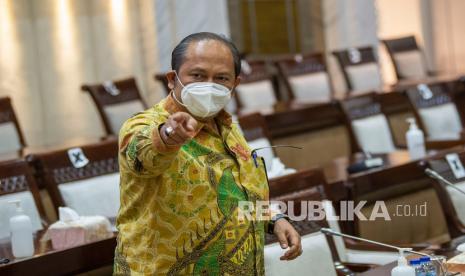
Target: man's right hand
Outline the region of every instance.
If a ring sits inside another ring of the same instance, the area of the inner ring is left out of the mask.
[[[164,142],[168,145],[182,145],[194,137],[196,133],[196,129],[198,122],[189,114],[185,112],[176,112],[168,117],[168,119],[165,123],[160,129],[160,135]]]

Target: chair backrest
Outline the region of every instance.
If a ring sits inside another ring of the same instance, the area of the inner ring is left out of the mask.
[[[442,206],[447,223],[449,232],[452,238],[461,237],[465,232],[465,195],[455,189],[437,181],[433,181],[433,185]],[[459,174],[455,175],[454,170],[458,173],[460,172],[460,168],[465,164],[465,152],[462,151],[450,157],[450,164],[446,156],[426,161],[428,166],[463,191],[465,191],[465,177]]]
[[[361,47],[359,48],[351,48],[339,51],[334,51],[333,54],[337,59],[343,73],[349,91],[353,93],[359,92],[378,91],[382,88],[383,83],[382,82],[380,70],[374,51],[372,47]]]
[[[154,75],[154,79],[162,84],[163,87],[165,91],[165,96],[166,96],[170,93],[170,89],[168,85],[168,79],[166,77],[166,73],[158,73]]]
[[[344,227],[345,231],[351,232],[355,235],[365,238],[393,244],[407,244],[429,242],[439,243],[448,241],[450,238],[442,209],[432,185],[431,179],[425,175],[424,171],[417,162],[413,161],[406,164],[365,173],[354,175],[350,178],[347,184],[350,188],[350,199],[354,200],[354,206],[364,204],[360,211],[368,220],[359,219],[356,215],[354,221]],[[369,221],[370,215],[379,213],[384,204],[390,217],[379,217]],[[427,212],[425,216],[422,211]]]
[[[267,62],[264,60],[247,61],[243,60],[243,66],[241,74],[241,82],[235,89],[235,98],[237,103],[238,109],[247,110],[257,110],[255,111],[272,109],[275,103],[280,99],[278,89],[276,75],[269,72]]]
[[[394,66],[397,77],[399,80],[404,79],[419,79],[424,78],[428,76],[428,72],[425,60],[423,54],[421,50],[418,46],[416,40],[414,36],[408,36],[399,38],[382,40],[385,45],[387,49]]]
[[[12,152],[19,151],[25,147],[26,145],[22,132],[9,97],[2,97],[0,100],[0,153],[7,153]]]
[[[81,215],[102,215],[111,218],[116,217],[119,206],[119,179],[118,156],[118,144],[116,139],[109,139],[98,143],[75,148],[61,150],[40,154],[34,154],[27,157],[34,165],[38,173],[38,177],[50,193],[53,203],[56,209],[61,206],[66,206],[74,209]]]
[[[279,258],[284,254],[285,250],[283,250],[278,242],[266,245],[264,250],[265,254],[264,258],[265,264],[265,275],[275,276],[290,275],[307,275],[330,276],[334,276],[338,275],[335,269],[334,262],[332,255],[331,249],[328,244],[328,238],[323,234],[316,231],[301,236],[301,241],[303,253],[300,257],[292,261],[281,261]]]
[[[382,110],[378,95],[374,93],[348,98],[340,102],[344,114],[346,123],[351,139],[351,144],[352,152],[358,152],[362,151],[374,153],[387,153],[396,150],[393,135],[387,119]]]
[[[129,78],[123,80],[113,81],[115,82],[109,81],[99,84],[89,85],[83,85],[81,89],[90,94],[93,100],[96,105],[106,131],[108,135],[118,135],[120,129],[123,123],[134,114],[142,111],[148,107],[141,97],[135,78]]]
[[[33,176],[33,170],[24,159],[16,159],[14,160],[4,161],[0,162],[0,239],[6,238],[10,235],[9,222],[10,217],[14,215],[16,210],[14,206],[8,202],[15,200],[21,201],[21,206],[25,214],[30,217],[34,231],[42,230],[46,224],[44,209],[40,198],[39,191]]]
[[[308,102],[327,102],[331,100],[333,96],[333,91],[330,77],[327,71],[325,59],[323,53],[314,53],[316,54],[300,55],[290,58],[277,60],[276,64],[284,80],[289,92],[289,98],[299,101]]]
[[[442,140],[459,139],[463,126],[459,113],[455,104],[447,92],[447,85],[443,83],[437,83],[429,85],[421,84],[407,90],[408,97],[414,111],[418,123],[425,132],[426,137],[431,140]]]
[[[259,113],[250,113],[252,114],[243,115],[238,117],[239,124],[244,136],[247,141],[252,141],[261,138],[265,138],[271,141],[271,135],[267,126],[266,121],[264,116]]]
[[[313,221],[306,219],[292,222],[302,238],[303,255],[293,261],[284,263],[279,262],[279,257],[283,254],[283,250],[277,242],[275,238],[267,235],[267,241],[268,245],[265,246],[265,270],[267,275],[308,275],[308,267],[315,268],[315,275],[336,275],[336,271],[334,267],[334,262],[339,260],[334,244],[332,239],[318,232],[321,227],[329,227],[324,219],[320,221]],[[321,202],[325,197],[323,188],[326,183],[322,169],[312,169],[277,178],[270,181],[270,196],[271,200],[278,200],[286,202],[293,200],[295,208],[294,215],[301,215],[301,202],[312,201],[316,201]]]
[[[273,160],[275,156],[274,150],[270,148],[271,144],[271,136],[265,120],[264,116],[259,113],[250,113],[252,114],[244,115],[239,117],[239,124],[244,136],[247,141],[249,146],[252,150],[260,148],[264,148],[259,151],[258,155],[264,158],[266,166],[268,171],[271,169]]]

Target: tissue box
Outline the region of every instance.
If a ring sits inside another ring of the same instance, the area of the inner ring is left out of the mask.
[[[87,217],[79,217],[79,219],[65,222],[59,221],[51,225],[48,230],[48,234],[51,240],[53,249],[57,250],[61,250],[104,239],[112,237],[113,233],[111,229],[111,225],[108,219],[102,216],[89,216]]]
[[[453,273],[461,272],[461,275],[465,275],[465,253],[463,253],[461,254],[456,256],[452,258],[446,262],[447,270],[448,268],[449,272],[455,272]]]

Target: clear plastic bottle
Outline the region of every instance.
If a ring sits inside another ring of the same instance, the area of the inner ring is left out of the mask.
[[[398,265],[392,269],[391,274],[391,276],[415,276],[415,269],[409,266],[407,260],[404,256],[404,252],[408,250],[413,250],[410,248],[400,248],[399,251]]]
[[[411,159],[416,159],[423,158],[426,154],[424,136],[423,132],[419,129],[416,123],[414,118],[408,118],[407,121],[410,125],[409,129],[406,134],[406,138],[409,154]]]
[[[34,248],[33,235],[32,224],[30,218],[26,215],[24,213],[19,200],[10,201],[10,203],[15,205],[16,209],[16,214],[10,218],[10,225],[11,237],[12,251],[13,255],[17,258],[31,257],[34,253]]]
[[[423,268],[426,274],[426,276],[436,276],[437,274],[435,266],[433,265],[431,260],[430,257],[426,257],[426,256],[420,258],[421,265]]]
[[[426,276],[426,273],[424,269],[421,265],[421,263],[420,259],[413,259],[415,260],[410,260],[410,266],[412,266],[415,270],[415,275],[418,276]]]

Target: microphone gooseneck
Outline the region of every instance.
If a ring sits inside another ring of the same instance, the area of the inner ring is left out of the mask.
[[[349,238],[355,240],[361,241],[369,243],[374,244],[388,248],[395,249],[399,251],[402,250],[406,252],[418,255],[423,256],[429,257],[432,261],[435,261],[439,264],[440,268],[441,275],[448,275],[448,272],[446,267],[439,259],[434,256],[424,253],[411,250],[411,248],[404,248],[379,242],[354,236],[335,231],[331,229],[327,228],[322,228],[321,227],[320,232],[326,235],[333,236],[337,236]]]
[[[429,168],[427,168],[426,170],[425,168],[425,173],[430,177],[454,189],[464,195],[465,195],[465,191],[464,191],[446,179],[438,173],[435,171]]]

